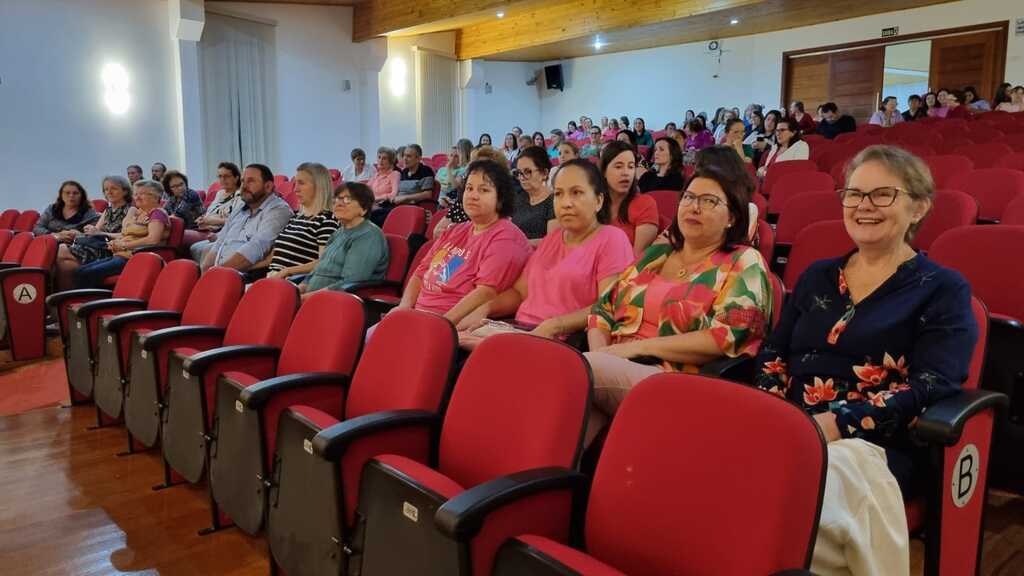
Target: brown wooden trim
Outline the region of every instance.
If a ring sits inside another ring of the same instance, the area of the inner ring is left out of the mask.
[[[900,44],[910,41],[927,39],[933,37],[982,31],[1000,27],[1004,40],[1008,35],[1009,20],[982,24],[922,32],[886,38],[877,38],[812,48],[788,51],[783,53],[784,67],[787,58],[822,52],[834,52],[879,45]],[[1005,70],[1005,43],[1004,43],[1002,60],[1004,64],[1002,69]]]

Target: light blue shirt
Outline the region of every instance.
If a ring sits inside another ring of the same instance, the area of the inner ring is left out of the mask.
[[[212,249],[215,255],[213,265],[221,265],[237,252],[252,264],[259,262],[269,253],[274,241],[294,214],[288,204],[275,193],[271,193],[254,211],[247,205],[233,211],[218,235]]]

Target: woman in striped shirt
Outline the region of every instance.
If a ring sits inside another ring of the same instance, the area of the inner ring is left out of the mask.
[[[298,168],[293,181],[294,189],[300,203],[299,209],[275,240],[269,259],[269,278],[285,278],[311,272],[316,265],[330,237],[339,227],[331,212],[332,198],[332,190],[330,174],[326,167],[318,163],[303,163]]]

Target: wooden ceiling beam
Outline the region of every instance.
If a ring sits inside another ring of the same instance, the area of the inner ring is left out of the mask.
[[[360,41],[423,26],[440,21],[456,19],[467,16],[476,16],[479,20],[485,13],[492,19],[499,21],[494,15],[498,10],[506,10],[519,3],[515,0],[367,0],[356,4],[354,9],[353,24],[353,41]],[[446,28],[442,26],[432,26],[430,32],[442,29],[455,29],[457,24]],[[429,30],[423,30],[417,33],[424,33]]]

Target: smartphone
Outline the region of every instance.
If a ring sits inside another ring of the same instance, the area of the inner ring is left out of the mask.
[[[757,142],[763,142],[765,139],[766,138],[762,135],[758,135],[756,139]]]

